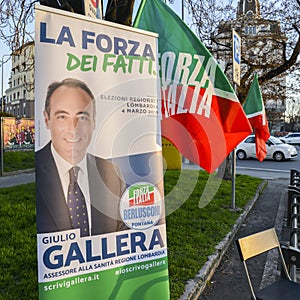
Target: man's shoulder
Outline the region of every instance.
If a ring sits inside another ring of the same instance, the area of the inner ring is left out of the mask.
[[[41,149],[35,152],[35,156],[36,162],[44,161],[48,159],[52,156],[51,151],[51,142],[50,142],[47,144]]]

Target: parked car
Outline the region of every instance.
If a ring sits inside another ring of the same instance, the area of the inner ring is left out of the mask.
[[[284,142],[284,143],[296,145],[300,145],[300,132],[296,132],[298,133],[290,133],[285,136],[281,137],[280,140]]]
[[[291,145],[283,143],[282,141],[277,138],[271,136],[266,143],[266,147],[267,151],[266,159],[274,159],[275,161],[279,161],[286,160],[297,157],[297,151],[295,147]],[[256,158],[255,135],[251,135],[246,138],[237,146],[236,150],[236,154],[238,159],[243,160],[249,158]]]

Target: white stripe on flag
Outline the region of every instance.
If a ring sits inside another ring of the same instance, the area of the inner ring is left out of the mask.
[[[215,88],[214,87],[214,91],[216,96],[224,98],[231,101],[238,102],[239,102],[239,101],[235,93],[233,93],[226,91]]]

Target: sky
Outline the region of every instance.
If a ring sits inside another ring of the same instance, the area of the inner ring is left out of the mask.
[[[2,96],[2,58],[5,63],[4,62],[3,75],[3,93],[5,93],[5,91],[8,87],[8,80],[10,76],[11,66],[11,60],[7,61],[8,57],[10,53],[10,49],[0,41],[0,65],[1,71],[0,75],[1,83],[1,90],[0,99]],[[176,0],[170,1],[175,3],[171,4],[169,0],[166,0],[168,5],[181,17],[182,11],[182,7],[181,5],[182,1],[178,0]],[[141,0],[135,0],[134,15],[135,16],[137,10],[141,2]],[[107,0],[104,0],[103,3],[104,9],[104,13],[105,11]]]
[[[10,53],[9,49],[1,42],[0,41],[0,46],[1,52],[0,50],[1,58],[1,65],[0,63],[1,71],[1,77],[0,75],[1,81],[1,95],[0,97],[2,97],[2,74],[4,75],[3,78],[3,95],[8,86],[8,79],[10,74],[11,66],[11,62],[10,60],[3,64],[4,68],[2,71],[2,60],[5,62],[8,58],[8,56]]]

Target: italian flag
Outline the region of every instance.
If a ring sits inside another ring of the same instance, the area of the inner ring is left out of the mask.
[[[228,80],[215,60],[210,53],[185,23],[161,0],[144,0],[141,4],[133,27],[159,33],[158,43],[161,90],[161,125],[162,135],[173,143],[182,154],[191,161],[197,164],[210,173],[214,171],[223,161],[230,152],[248,135],[252,132],[251,126]]]
[[[243,106],[245,112],[254,130],[255,134],[256,152],[256,156],[259,161],[263,161],[266,156],[267,152],[266,147],[266,142],[270,136],[266,114],[261,92],[258,81],[257,74],[255,74],[246,98],[246,100]]]

